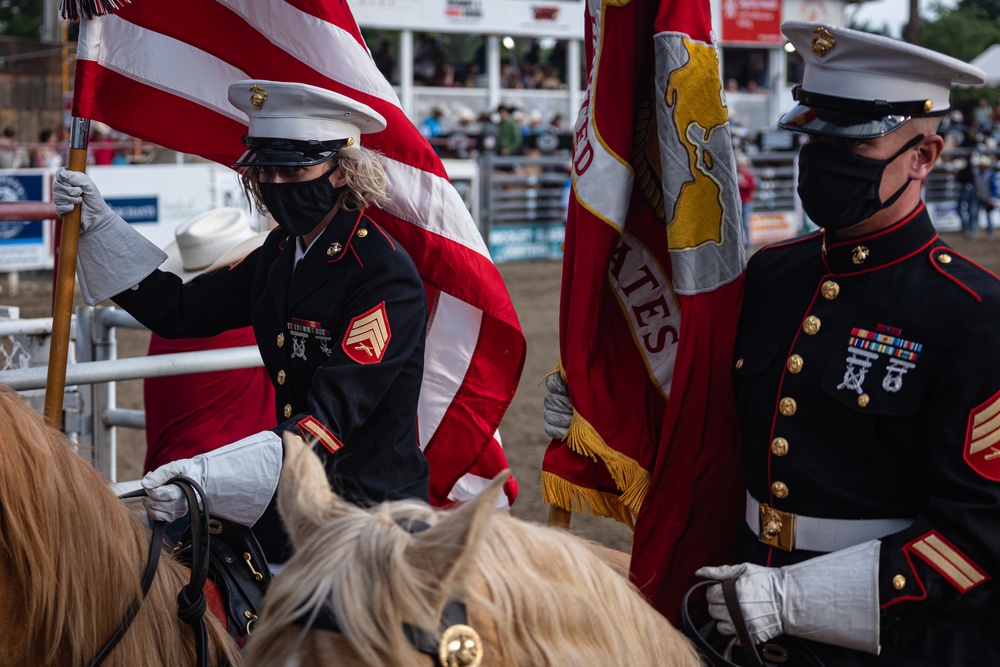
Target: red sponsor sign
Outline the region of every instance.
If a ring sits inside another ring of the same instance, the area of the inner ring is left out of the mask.
[[[737,42],[776,45],[782,44],[784,39],[780,31],[782,12],[782,0],[723,0],[722,41],[726,43]]]

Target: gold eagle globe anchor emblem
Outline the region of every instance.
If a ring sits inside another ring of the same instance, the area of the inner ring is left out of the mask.
[[[255,110],[261,110],[267,99],[267,93],[260,85],[255,84],[249,88],[249,92],[251,92],[250,103]]]
[[[831,31],[822,26],[817,28],[813,31],[817,36],[811,41],[811,49],[817,56],[822,57],[832,51],[836,44],[835,38]]]

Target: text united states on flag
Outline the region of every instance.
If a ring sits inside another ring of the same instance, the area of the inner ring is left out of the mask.
[[[743,492],[739,477],[740,443],[732,381],[732,363],[744,265],[739,202],[731,140],[716,51],[711,39],[709,0],[633,0],[627,3],[588,2],[587,30],[588,88],[575,128],[572,192],[567,224],[560,310],[560,360],[575,411],[565,442],[553,440],[543,460],[543,498],[567,510],[607,515],[635,525],[631,564],[632,579],[663,614],[677,623],[684,592],[694,583],[696,568],[727,561],[742,512]]]
[[[427,288],[430,307],[423,380],[417,413],[420,439],[431,468],[430,496],[435,505],[465,500],[477,494],[488,480],[507,467],[497,428],[518,384],[525,357],[525,341],[509,294],[463,201],[448,180],[441,161],[400,108],[396,94],[375,65],[346,3],[339,0],[134,0],[111,15],[81,21],[73,110],[74,116],[102,121],[122,132],[185,153],[198,155],[228,166],[242,154],[247,118],[227,101],[229,84],[247,78],[300,82],[327,88],[367,103],[387,119],[387,130],[363,138],[364,145],[380,152],[387,172],[389,203],[367,213],[400,241],[414,260]],[[518,484],[511,477],[499,505],[513,503]]]

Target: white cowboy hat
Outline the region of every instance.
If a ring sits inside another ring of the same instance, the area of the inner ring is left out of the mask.
[[[180,224],[175,231],[175,238],[164,250],[168,256],[161,266],[161,270],[176,274],[186,283],[197,275],[237,262],[262,243],[267,233],[256,233],[251,229],[248,218],[240,208],[218,208],[203,213]]]

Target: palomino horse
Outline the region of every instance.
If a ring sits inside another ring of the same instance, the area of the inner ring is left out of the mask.
[[[689,642],[644,600],[633,585],[599,557],[587,542],[564,531],[518,520],[492,507],[503,479],[498,477],[478,498],[454,510],[437,510],[415,501],[394,501],[366,510],[347,503],[332,492],[320,461],[298,438],[287,438],[278,502],[296,552],[271,585],[261,610],[259,625],[246,647],[245,657],[249,665],[440,666],[529,666],[656,665],[660,667],[701,666]],[[413,649],[403,625],[418,626],[435,648],[442,639],[442,611],[456,600],[466,603],[468,620],[454,633],[444,632],[445,651],[433,659]],[[330,627],[315,618],[334,618],[340,632],[310,626]]]
[[[141,596],[141,581],[150,545],[151,531],[109,488],[107,479],[75,453],[63,434],[45,425],[39,414],[12,390],[0,386],[0,604],[5,620],[0,636],[0,663],[7,665],[88,665],[120,624],[135,600]],[[109,667],[144,665],[188,667],[196,663],[193,631],[177,617],[177,595],[190,576],[188,570],[163,553],[150,590],[132,624],[102,665]],[[216,666],[224,657],[233,665],[241,665],[240,656],[226,632],[208,613],[209,663]]]

